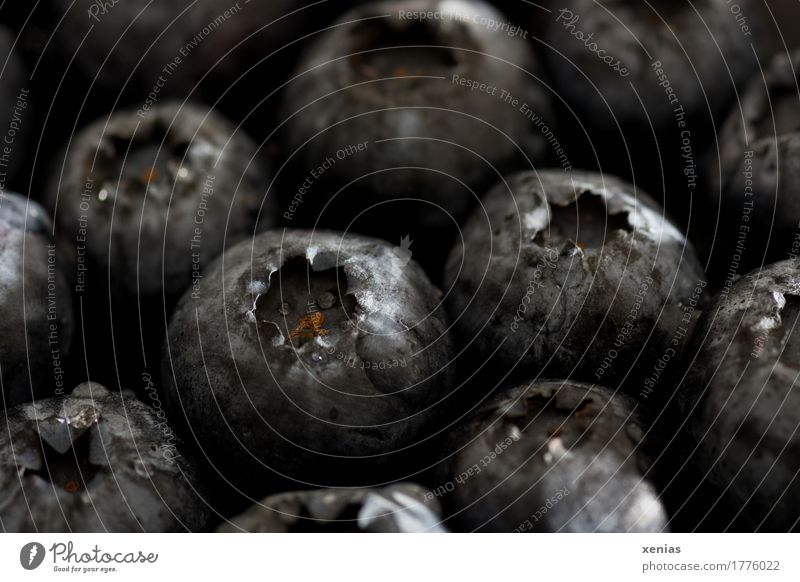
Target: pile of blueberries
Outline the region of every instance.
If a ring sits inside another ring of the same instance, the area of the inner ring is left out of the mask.
[[[757,0],[585,0],[488,2],[484,0],[275,1],[189,0],[44,0],[0,6],[0,396],[0,530],[8,532],[202,531],[533,532],[785,531],[800,530],[800,248],[800,38],[798,3]]]

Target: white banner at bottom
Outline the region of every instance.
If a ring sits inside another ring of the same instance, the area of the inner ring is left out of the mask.
[[[446,579],[462,581],[511,578],[531,581],[540,579],[577,580],[579,576],[618,580],[800,580],[798,535],[757,534],[667,534],[659,535],[607,534],[508,535],[454,534],[431,535],[305,534],[0,534],[0,580],[106,580],[110,581],[173,580],[276,580],[370,582]]]

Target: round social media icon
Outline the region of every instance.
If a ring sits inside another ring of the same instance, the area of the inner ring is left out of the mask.
[[[45,557],[45,549],[42,544],[35,542],[30,542],[23,546],[20,552],[20,562],[23,568],[27,570],[33,570],[40,566]]]

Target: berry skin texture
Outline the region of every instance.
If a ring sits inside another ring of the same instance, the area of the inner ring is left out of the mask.
[[[333,182],[329,192],[347,186],[334,197],[323,195],[315,178],[313,194],[306,197],[303,212],[314,219],[324,207],[326,223],[343,229],[365,209],[358,225],[360,231],[394,240],[386,231],[396,222],[415,225],[421,235],[430,229],[449,229],[475,203],[481,191],[506,167],[547,159],[550,146],[519,109],[523,103],[552,126],[554,122],[547,92],[537,80],[539,66],[525,41],[477,23],[484,19],[504,23],[508,19],[484,2],[469,0],[459,3],[422,0],[395,0],[371,3],[348,12],[307,51],[296,71],[296,78],[287,86],[283,104],[285,149],[305,175],[332,156],[335,162],[324,177]],[[344,159],[335,159],[342,147],[364,143],[366,147]],[[443,16],[438,20],[409,17],[418,12],[436,11]],[[501,100],[504,91],[519,101],[516,107]],[[303,176],[292,187],[299,187]]]
[[[516,174],[494,188],[484,199],[482,208],[474,213],[463,228],[464,246],[456,245],[451,252],[446,271],[450,314],[461,340],[488,369],[517,377],[564,377],[625,387],[635,395],[642,391],[642,380],[657,373],[660,392],[691,333],[696,317],[686,306],[699,303],[705,287],[703,273],[690,245],[651,198],[618,179],[593,173],[550,170]],[[654,370],[665,353],[672,364],[665,370]]]
[[[729,268],[733,255],[741,257],[738,265],[741,272],[800,253],[799,231],[800,213],[797,185],[800,175],[800,104],[797,100],[797,80],[800,76],[800,51],[794,51],[791,56],[785,54],[777,56],[772,60],[763,77],[759,75],[748,85],[741,102],[741,108],[734,108],[723,126],[719,139],[720,156],[712,156],[710,194],[722,213],[715,255],[722,270]]]
[[[721,491],[719,504],[727,509],[722,527],[733,530],[785,532],[797,527],[800,516],[797,501],[800,497],[797,469],[800,464],[800,437],[796,431],[800,419],[800,398],[796,387],[800,345],[800,320],[800,260],[788,260],[754,271],[722,291],[698,327],[696,334],[698,348],[693,367],[681,390],[681,419],[688,417],[692,450],[697,446],[694,462],[699,476],[705,475]]]
[[[630,399],[593,385],[555,380],[528,383],[505,390],[479,409],[449,437],[441,456],[452,456],[440,466],[439,481],[447,492],[442,501],[457,530],[492,532],[660,532],[668,530],[666,513],[647,475],[648,461],[641,445],[645,432]]]
[[[63,166],[53,178],[49,205],[54,211],[58,233],[75,248],[84,240],[88,286],[107,295],[109,274],[112,296],[128,299],[160,300],[163,292],[169,306],[191,283],[195,264],[200,270],[228,246],[253,234],[259,209],[266,222],[273,216],[269,208],[260,208],[268,182],[267,173],[258,157],[255,144],[223,117],[198,105],[171,103],[154,107],[142,117],[130,109],[98,120],[77,134],[63,157]]]
[[[208,517],[205,503],[195,487],[196,475],[194,466],[184,455],[179,441],[161,416],[150,407],[136,400],[131,392],[113,393],[96,383],[84,383],[75,388],[70,395],[41,400],[7,409],[4,430],[0,431],[0,523],[6,532],[151,532],[196,531],[203,528]]]
[[[262,59],[266,59],[266,68],[272,75],[259,74],[261,89],[268,83],[277,83],[286,73],[286,61],[292,59],[291,48],[270,55],[309,31],[315,9],[297,10],[302,7],[292,0],[271,0],[267,2],[230,2],[226,0],[171,0],[167,3],[144,0],[123,0],[104,10],[103,4],[92,0],[53,0],[55,19],[64,19],[53,31],[58,47],[68,56],[74,56],[75,65],[99,93],[112,96],[123,95],[123,100],[141,104],[156,87],[155,99],[191,97],[212,104],[224,93],[237,90],[244,82],[245,73]],[[251,93],[249,105],[258,102]],[[248,99],[244,92],[236,97]]]
[[[591,0],[571,0],[566,8],[554,7],[545,40],[554,48],[544,51],[559,93],[586,114],[585,120],[604,123],[609,131],[618,132],[612,113],[623,127],[631,123],[649,131],[650,122],[658,131],[674,125],[674,107],[655,73],[653,63],[659,61],[669,77],[670,84],[689,118],[708,115],[708,107],[718,114],[729,100],[731,84],[742,84],[755,66],[749,40],[741,31],[724,0],[704,0],[694,3],[669,0],[648,4],[633,0],[613,0],[599,4]],[[591,81],[596,87],[587,92]],[[635,83],[636,94],[629,84]]]
[[[708,232],[702,201],[702,162],[720,120],[734,100],[734,90],[758,74],[759,66],[752,44],[758,45],[762,30],[756,10],[746,10],[751,34],[746,36],[738,25],[728,0],[667,0],[651,2],[636,0],[572,0],[552,6],[552,13],[541,16],[548,21],[543,54],[555,91],[567,103],[559,120],[564,141],[576,167],[600,168],[645,186],[698,240]],[[768,58],[766,52],[758,58]]]
[[[445,531],[440,524],[440,509],[436,501],[427,501],[423,487],[412,483],[400,483],[377,489],[336,489],[303,491],[283,493],[268,497],[217,529],[218,533],[248,532],[253,533],[329,532],[352,533],[440,533]]]
[[[8,406],[50,394],[57,390],[63,391],[66,362],[71,347],[74,328],[72,301],[63,268],[63,263],[52,239],[52,224],[45,210],[37,203],[18,194],[0,193],[0,368],[2,372],[3,402]]]
[[[440,296],[416,263],[397,260],[390,244],[374,239],[325,231],[268,231],[227,251],[209,269],[198,292],[184,294],[170,322],[162,363],[166,405],[174,418],[185,417],[200,447],[227,478],[253,492],[273,492],[280,481],[290,480],[313,485],[362,485],[373,482],[384,468],[400,473],[399,450],[415,444],[439,400],[448,394],[452,380],[452,349]]]

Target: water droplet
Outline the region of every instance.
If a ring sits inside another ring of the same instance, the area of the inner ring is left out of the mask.
[[[562,439],[556,436],[549,439],[546,446],[546,451],[544,455],[544,459],[545,463],[550,464],[554,461],[557,461],[564,457],[569,456],[569,451],[564,446]]]
[[[104,202],[108,199],[108,191],[105,189],[101,189],[98,194],[98,197],[99,201]]]
[[[319,362],[323,361],[324,357],[321,353],[317,352],[314,352],[311,357],[313,361],[318,362]]]
[[[174,159],[169,159],[166,163],[167,171],[174,177],[175,181],[188,181],[193,179],[193,174],[189,168],[179,165],[178,161]]]

